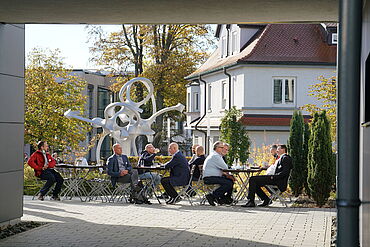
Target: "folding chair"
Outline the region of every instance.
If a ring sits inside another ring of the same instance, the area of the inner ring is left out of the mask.
[[[207,194],[211,193],[219,187],[221,185],[215,184],[206,184],[204,183],[203,174],[203,168],[202,170],[200,166],[200,168],[201,174],[200,175],[198,191],[201,192],[202,192],[202,196],[200,196],[200,205],[204,205],[207,201],[206,196]],[[200,192],[199,195],[201,194]]]
[[[280,202],[287,207],[288,207],[287,203],[284,198],[283,196],[284,192],[289,198],[291,203],[291,197],[290,195],[286,193],[286,191],[282,192],[280,190],[277,185],[267,185],[264,187],[268,188],[269,191],[271,195],[270,194],[270,199],[273,200],[279,199]]]
[[[138,193],[138,195],[148,199],[148,198],[152,198],[153,194],[157,200],[159,204],[161,204],[156,191],[157,189],[154,183],[154,179],[152,174],[150,171],[151,178],[147,178],[141,179],[139,180],[143,183],[143,187]]]
[[[121,200],[125,199],[126,203],[128,202],[127,197],[129,197],[131,193],[131,187],[130,183],[117,183],[116,186],[111,193],[111,195],[108,200],[108,202],[123,201]]]
[[[195,168],[195,166],[192,166],[192,169],[190,171],[190,178],[188,184],[184,186],[178,186],[176,187],[181,187],[181,189],[176,198],[175,197],[175,201],[182,197],[186,197],[191,205],[193,206],[192,198],[191,196],[192,192],[195,192],[192,187],[192,181]]]

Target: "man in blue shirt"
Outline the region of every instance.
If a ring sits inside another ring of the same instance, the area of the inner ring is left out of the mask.
[[[121,145],[117,143],[113,145],[114,154],[108,158],[107,163],[107,172],[111,177],[111,181],[114,188],[117,182],[120,183],[130,183],[131,187],[131,201],[137,204],[141,204],[145,201],[137,199],[137,191],[141,191],[138,185],[138,174],[137,170],[132,169],[132,167],[129,161],[127,156],[122,154],[122,149]]]

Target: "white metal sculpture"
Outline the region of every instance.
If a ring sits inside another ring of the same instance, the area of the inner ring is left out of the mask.
[[[162,109],[157,112],[156,107],[155,99],[153,94],[154,90],[152,82],[148,79],[143,77],[138,77],[133,79],[132,79],[123,85],[119,93],[119,98],[120,102],[115,102],[108,105],[104,111],[104,119],[100,118],[96,118],[90,119],[79,116],[80,112],[68,110],[64,114],[65,117],[78,119],[92,124],[93,127],[103,129],[102,135],[98,142],[96,153],[96,161],[100,162],[100,154],[101,146],[105,137],[108,135],[112,137],[116,142],[120,143],[122,147],[129,147],[128,152],[133,151],[134,155],[138,155],[135,143],[137,136],[142,135],[147,136],[149,142],[152,142],[155,133],[151,128],[151,126],[158,116],[166,112],[174,110],[181,112],[184,110],[185,106],[179,103],[175,106],[169,107]],[[148,90],[147,96],[141,102],[133,102],[130,96],[131,87],[136,82],[142,82]],[[151,99],[153,113],[152,116],[146,119],[142,119],[140,114],[143,111],[140,107],[149,101]],[[121,119],[122,126],[118,125],[117,118]],[[124,93],[126,93],[126,100],[124,100]]]

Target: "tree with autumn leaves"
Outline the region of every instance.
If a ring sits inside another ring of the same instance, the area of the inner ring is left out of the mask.
[[[330,122],[330,132],[333,142],[335,142],[336,138],[337,114],[336,116],[337,87],[337,83],[336,76],[332,75],[334,76],[328,77],[321,76],[318,78],[319,82],[310,86],[309,95],[313,97],[319,102],[321,102],[321,105],[313,104],[307,104],[302,107],[303,110],[309,111],[312,117],[315,113],[319,113],[325,111]]]
[[[87,83],[79,77],[71,74],[72,71],[67,69],[61,57],[59,50],[47,50],[35,49],[29,54],[25,74],[25,142],[34,145],[40,140],[47,141],[53,150],[62,150],[65,152],[79,151],[84,148],[78,144],[86,139],[86,135],[91,128],[89,124],[77,120],[64,117],[64,112],[69,109],[73,111],[78,111],[84,114],[86,101],[87,97],[83,93]]]
[[[154,85],[154,93],[158,109],[186,102],[186,91],[185,86],[188,82],[184,78],[195,70],[198,65],[205,61],[208,55],[208,48],[211,43],[209,26],[204,25],[176,24],[166,24],[162,25],[122,25],[122,31],[105,34],[98,28],[90,28],[90,36],[94,41],[91,51],[95,57],[91,60],[100,65],[105,65],[105,69],[118,73],[126,72],[124,76],[117,78],[117,82],[112,86],[112,90],[116,92],[120,89],[123,84],[133,77],[142,76],[151,80]],[[153,140],[154,145],[158,145],[161,141],[163,134],[163,114],[157,118],[153,127],[156,133]],[[147,92],[140,83],[132,88],[132,98],[137,101],[143,100]],[[144,107],[144,114],[150,114],[150,104]],[[169,112],[168,116],[182,118],[175,112]]]

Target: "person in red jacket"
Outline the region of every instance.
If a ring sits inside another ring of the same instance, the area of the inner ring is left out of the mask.
[[[37,143],[38,150],[32,154],[28,161],[28,165],[29,165],[33,168],[35,172],[35,176],[40,178],[42,180],[46,180],[46,183],[40,191],[38,199],[40,200],[44,200],[44,197],[54,183],[57,183],[53,191],[52,200],[60,200],[59,195],[64,181],[61,175],[56,171],[54,169],[56,162],[48,152],[48,146],[47,142],[41,141]]]

